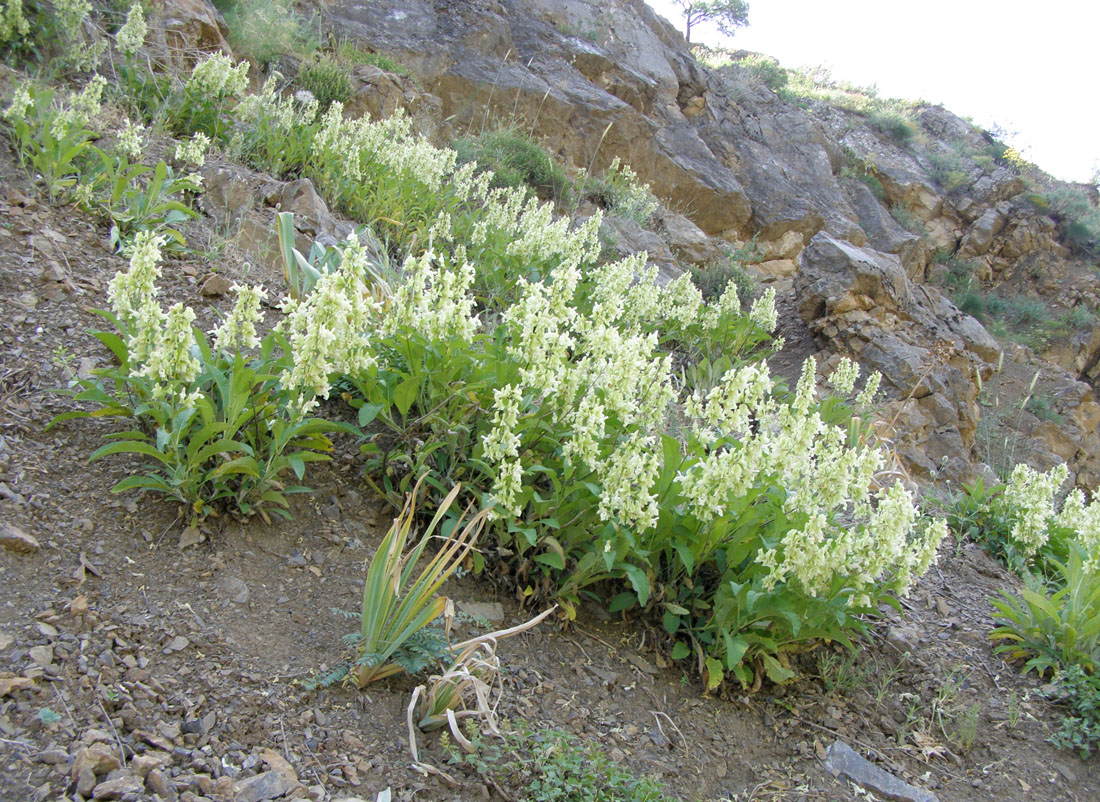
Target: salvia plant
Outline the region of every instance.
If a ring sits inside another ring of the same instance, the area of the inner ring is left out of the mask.
[[[138,455],[149,470],[126,478],[113,487],[114,492],[141,490],[159,493],[180,503],[191,524],[223,509],[245,516],[256,514],[265,519],[272,513],[289,518],[289,494],[309,491],[306,486],[285,484],[288,473],[301,481],[309,463],[328,459],[333,446],[327,434],[336,431],[355,432],[354,426],[303,416],[279,377],[294,358],[284,337],[274,332],[261,339],[257,333],[263,289],[240,285],[234,287],[237,299],[233,310],[209,336],[193,327],[195,312],[179,303],[165,311],[157,300],[161,236],[144,230],[135,236],[129,270],[117,274],[110,287],[111,310],[99,313],[117,329],[94,334],[116,357],[118,365],[96,371],[94,377],[76,380],[68,393],[94,409],[73,411],[56,417],[50,426],[75,417],[108,417],[124,419],[128,428],[108,435],[109,443],[92,453],[92,461],[116,454]]]

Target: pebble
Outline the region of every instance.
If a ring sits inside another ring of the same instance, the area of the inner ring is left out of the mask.
[[[0,651],[5,650],[11,646],[14,641],[13,635],[3,631],[0,631]]]
[[[41,666],[47,666],[53,663],[54,655],[52,646],[46,645],[32,647],[29,651],[29,655],[32,661]]]
[[[164,654],[168,654],[181,651],[190,645],[190,641],[185,636],[175,636],[166,646],[163,652]]]
[[[114,779],[110,779],[96,785],[92,794],[94,800],[112,800],[119,799],[128,794],[139,794],[144,791],[144,783],[141,778],[131,775],[126,775]]]
[[[6,522],[0,522],[0,543],[5,549],[17,553],[33,553],[38,551],[40,547],[38,541],[32,536],[13,524]]]
[[[282,796],[297,787],[298,783],[276,770],[270,770],[235,783],[234,791],[237,802],[261,802]]]

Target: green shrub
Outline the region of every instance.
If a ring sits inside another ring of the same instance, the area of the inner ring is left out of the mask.
[[[1031,413],[1041,420],[1053,422],[1059,425],[1063,422],[1063,418],[1056,410],[1049,396],[1043,395],[1032,395],[1028,399],[1025,405],[1026,410]]]
[[[1077,751],[1083,759],[1087,759],[1100,741],[1100,675],[1087,672],[1077,664],[1058,670],[1054,676],[1050,698],[1069,707],[1071,714],[1064,717],[1060,729],[1050,738],[1051,742],[1060,747]]]
[[[922,221],[910,210],[902,204],[892,204],[889,209],[890,214],[901,227],[910,232],[922,236],[926,235],[927,231]]]
[[[692,265],[689,269],[692,281],[706,301],[715,301],[722,297],[732,283],[741,308],[745,308],[759,292],[758,284],[745,270],[742,264],[730,255],[726,261],[704,266]]]
[[[310,92],[317,99],[321,112],[326,111],[334,100],[345,104],[352,96],[352,85],[346,70],[330,56],[320,55],[307,62],[300,68],[296,82],[301,88]]]
[[[915,137],[918,131],[917,126],[909,116],[896,108],[884,106],[873,110],[869,117],[869,124],[874,128],[892,139],[899,144],[906,145]]]
[[[359,48],[354,41],[343,39],[336,46],[335,57],[338,63],[350,69],[360,65],[373,65],[386,72],[403,76],[409,74],[409,69],[385,54],[370,52]]]
[[[752,77],[773,91],[778,92],[787,86],[789,79],[788,71],[775,60],[767,57],[756,55],[751,55],[737,62],[740,67],[748,71]]]
[[[953,192],[967,185],[969,181],[969,177],[965,161],[961,155],[953,149],[931,151],[928,155],[929,173],[939,186],[948,192]]]
[[[1041,196],[1042,206],[1060,220],[1063,226],[1063,235],[1068,244],[1078,252],[1093,256],[1100,254],[1100,210],[1095,205],[1087,192],[1077,187],[1059,185]]]
[[[545,197],[562,198],[569,183],[564,169],[552,159],[545,149],[533,141],[515,126],[484,132],[477,136],[461,137],[453,142],[452,146],[457,153],[459,164],[476,163],[480,169],[491,172],[494,186],[511,188],[526,186],[535,190]]]
[[[87,85],[84,90],[63,100],[51,89],[39,89],[29,84],[18,88],[3,116],[3,131],[13,143],[20,166],[27,171],[33,182],[42,184],[52,202],[62,193],[75,187],[80,182],[82,163],[92,154],[94,134],[88,127],[91,120],[99,113],[101,96],[107,81],[97,75]]]
[[[503,743],[488,742],[472,727],[467,731],[473,750],[466,753],[453,746],[449,737],[442,739],[451,764],[470,766],[480,775],[493,778],[494,782],[523,791],[522,802],[676,802],[656,779],[639,777],[628,769],[615,763],[597,745],[578,742],[575,736],[560,730],[540,728],[532,730],[523,722],[516,730],[505,734]]]
[[[312,53],[319,45],[318,38],[312,23],[302,18],[297,12],[293,0],[216,0],[215,5],[222,13],[229,31],[228,40],[235,54],[252,59],[264,68],[288,56],[303,58]]]
[[[1009,659],[1028,658],[1024,667],[1025,672],[1033,669],[1041,676],[1047,672],[1078,665],[1088,673],[1095,674],[1100,666],[1100,575],[1093,565],[1088,565],[1082,550],[1074,544],[1065,562],[1050,557],[1048,564],[1051,571],[1051,586],[1049,590],[1036,580],[1020,591],[1022,598],[1017,599],[1002,591],[1002,599],[992,601],[997,613],[995,620],[1000,623],[991,634],[992,639],[1008,641],[994,648],[997,653],[1008,653]]]

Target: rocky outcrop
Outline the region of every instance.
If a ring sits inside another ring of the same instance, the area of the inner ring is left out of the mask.
[[[214,52],[233,55],[227,40],[228,30],[222,17],[207,0],[152,0],[149,21],[152,50],[168,60],[184,66],[191,66],[207,54]]]
[[[802,250],[795,287],[802,319],[837,352],[849,355],[867,369],[881,372],[888,398],[899,403],[894,420],[897,440],[907,440],[910,446],[900,453],[917,476],[944,475],[957,479],[968,475],[971,449],[980,414],[977,402],[980,376],[988,377],[1001,349],[975,318],[962,314],[936,290],[911,282],[898,257],[838,240],[822,231]]]

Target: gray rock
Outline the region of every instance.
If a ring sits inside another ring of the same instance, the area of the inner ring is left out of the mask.
[[[144,783],[141,777],[130,775],[104,781],[95,786],[92,796],[94,800],[112,800],[119,799],[128,794],[140,794],[144,789]]]
[[[149,791],[155,794],[168,802],[174,802],[178,797],[178,793],[174,785],[160,769],[151,769],[146,778],[146,784]]]
[[[245,582],[239,577],[231,575],[226,575],[219,581],[218,586],[221,595],[235,603],[244,605],[248,603],[250,596],[250,592]]]
[[[235,797],[238,802],[260,802],[280,797],[299,786],[293,780],[277,771],[271,770],[237,782],[235,786]]]
[[[77,773],[76,780],[76,792],[82,797],[89,798],[96,786],[96,775],[90,766],[85,766]]]
[[[850,748],[846,743],[837,740],[828,749],[824,767],[836,777],[848,780],[871,792],[899,802],[937,802],[936,797],[930,793],[912,786],[871,763]]]
[[[13,524],[6,522],[0,522],[0,543],[5,549],[18,553],[33,553],[38,551],[40,547],[38,541],[32,536]]]
[[[483,618],[492,623],[502,622],[504,619],[504,613],[503,606],[497,602],[458,602],[457,606],[460,611],[469,615]]]

